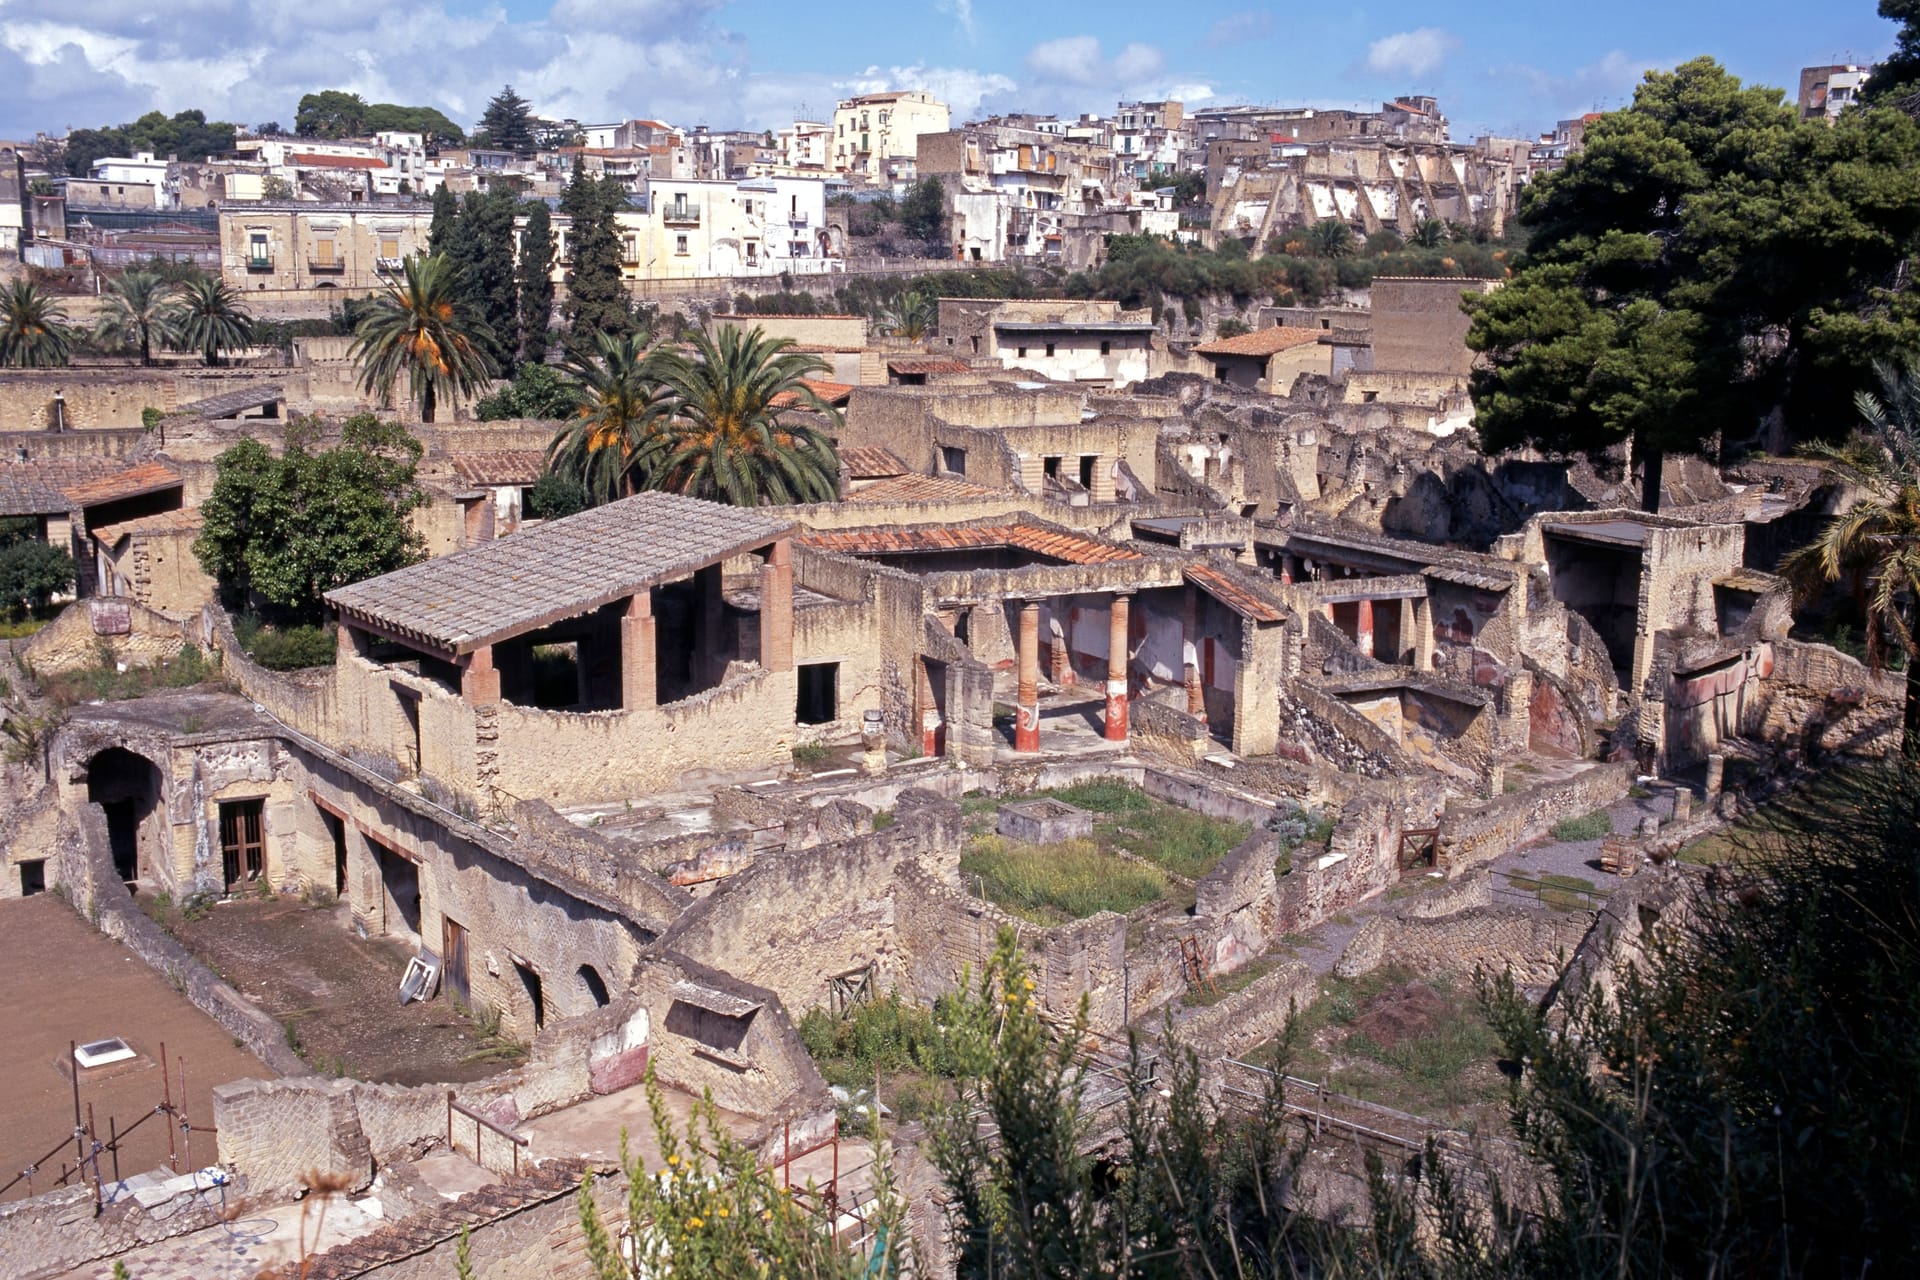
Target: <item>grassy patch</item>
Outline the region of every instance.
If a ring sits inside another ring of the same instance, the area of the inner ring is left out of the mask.
[[[991,1050],[989,1030],[968,1014],[972,1006],[946,995],[930,1009],[904,1001],[896,992],[886,997],[857,1004],[848,1014],[836,1015],[823,1008],[811,1009],[799,1023],[799,1035],[826,1080],[851,1092],[878,1087],[880,1099],[893,1110],[896,1122],[916,1121],[952,1096],[946,1081],[979,1074],[987,1065]]]
[[[1836,770],[1818,775],[1771,803],[1745,812],[1734,823],[1681,847],[1676,856],[1679,861],[1696,865],[1709,865],[1738,860],[1761,848],[1783,840],[1791,841],[1807,833],[1815,819],[1808,812],[1818,813],[1822,805],[1831,803],[1845,786],[1844,773]]]
[[[1214,977],[1211,987],[1190,988],[1182,998],[1182,1003],[1191,1007],[1204,1007],[1213,1005],[1245,989],[1292,958],[1284,953],[1270,953],[1259,957],[1232,973]]]
[[[977,884],[986,899],[1023,918],[1046,926],[1087,917],[1104,910],[1125,913],[1163,897],[1170,885],[1163,872],[1115,857],[1090,839],[1075,839],[1043,847],[1005,839],[995,834],[978,834],[970,839],[960,859],[960,870],[969,884]]]
[[[128,700],[162,689],[191,687],[220,679],[219,667],[195,646],[186,646],[179,656],[157,663],[120,669],[110,650],[103,645],[92,666],[42,677],[42,689],[50,701],[62,709],[88,702]]]
[[[1610,815],[1603,810],[1597,810],[1583,816],[1564,820],[1554,825],[1550,832],[1556,841],[1567,843],[1596,840],[1612,833],[1614,828]]]
[[[894,824],[896,817],[894,810],[877,811],[873,816],[872,823],[872,830],[877,831],[884,830]]]
[[[832,749],[822,744],[804,744],[793,747],[791,754],[794,764],[797,768],[809,770],[816,769],[831,759]]]
[[[1192,811],[1169,806],[1158,806],[1147,811],[1131,814],[1122,822],[1098,824],[1097,835],[1113,845],[1160,864],[1176,874],[1195,879],[1211,871],[1226,854],[1247,838],[1252,828],[1250,823],[1220,821]]]
[[[46,626],[50,618],[28,618],[17,620],[0,619],[0,640],[28,638]]]

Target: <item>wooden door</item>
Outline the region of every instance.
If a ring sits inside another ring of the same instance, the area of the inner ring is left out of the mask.
[[[263,799],[221,804],[220,809],[220,829],[225,891],[230,893],[259,878],[263,871]]]
[[[443,916],[443,980],[447,990],[462,1003],[470,1003],[470,990],[468,972],[468,930],[451,918]]]

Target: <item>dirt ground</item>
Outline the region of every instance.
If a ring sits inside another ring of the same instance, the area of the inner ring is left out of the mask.
[[[162,1101],[161,1045],[166,1045],[174,1096],[196,1129],[212,1127],[211,1087],[233,1079],[271,1076],[269,1070],[125,947],[94,930],[61,899],[51,893],[0,902],[0,970],[12,978],[0,991],[0,1081],[0,1185],[9,1182],[30,1161],[40,1158],[73,1128],[72,1078],[63,1070],[70,1044],[118,1035],[142,1056],[131,1062],[93,1069],[83,1074],[80,1102],[92,1105],[95,1125],[105,1139],[111,1117],[122,1131]],[[155,1115],[123,1142],[119,1168],[124,1177],[165,1165],[168,1154],[167,1120]],[[193,1165],[210,1164],[216,1151],[213,1133],[195,1132],[185,1138],[175,1129],[183,1171],[188,1168],[186,1141],[190,1138]],[[34,1191],[50,1190],[63,1159],[70,1164],[75,1155],[70,1140],[33,1180]],[[10,1201],[29,1193],[24,1181],[5,1194]],[[111,1158],[102,1163],[103,1178],[113,1179]]]
[[[399,1005],[398,990],[410,952],[390,939],[361,939],[345,928],[341,908],[315,908],[293,899],[244,898],[215,904],[191,922],[174,911],[169,922],[178,937],[236,988],[292,1030],[295,1046],[316,1069],[377,1082],[405,1084],[466,1081],[492,1075],[519,1060],[517,1046],[488,1037],[443,993],[430,1002]],[[156,905],[142,899],[151,914]]]

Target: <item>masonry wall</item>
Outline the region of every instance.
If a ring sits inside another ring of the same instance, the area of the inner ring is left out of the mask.
[[[19,1280],[38,1280],[59,1276],[93,1262],[100,1262],[138,1247],[215,1226],[221,1222],[219,1198],[189,1191],[149,1207],[128,1198],[97,1213],[91,1186],[67,1186],[33,1197],[0,1204],[0,1274]]]
[[[837,717],[830,725],[796,726],[796,734],[822,740],[844,740],[860,733],[864,711],[881,710],[891,736],[898,742],[912,742],[917,728],[911,723],[914,703],[914,664],[921,642],[923,607],[921,585],[908,574],[852,558],[799,547],[795,555],[795,587],[832,598],[832,602],[797,601],[794,618],[795,664],[838,663]]]
[[[291,399],[304,397],[299,370],[274,367],[202,367],[106,368],[10,369],[0,383],[0,426],[9,431],[49,432],[55,427],[54,399],[56,392],[64,397],[64,420],[67,430],[142,429],[142,410],[151,407],[170,413],[175,407],[255,383],[272,382],[284,384]]]
[[[1555,823],[1605,807],[1625,797],[1634,777],[1631,764],[1625,762],[1592,766],[1569,778],[1500,796],[1476,805],[1449,802],[1440,819],[1438,865],[1452,876],[1494,860],[1525,841],[1544,835]]]
[[[1464,343],[1469,321],[1460,306],[1463,292],[1486,293],[1499,286],[1497,282],[1442,278],[1377,278],[1370,288],[1374,369],[1383,372],[1443,372],[1463,376],[1471,372],[1474,356]]]

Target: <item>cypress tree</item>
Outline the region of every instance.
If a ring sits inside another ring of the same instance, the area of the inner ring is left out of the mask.
[[[625,189],[615,180],[590,180],[577,158],[572,179],[561,201],[561,210],[571,217],[570,246],[571,267],[567,277],[568,297],[569,346],[583,352],[592,352],[596,335],[621,336],[634,330],[634,323],[621,278],[615,213],[626,201]]]
[[[543,200],[526,202],[527,215],[516,272],[518,286],[522,361],[544,362],[548,350],[555,290],[550,272],[556,255],[548,206]]]
[[[429,254],[441,254],[447,251],[457,222],[459,210],[459,200],[453,191],[443,184],[435,192],[432,199],[433,212],[429,230]]]

